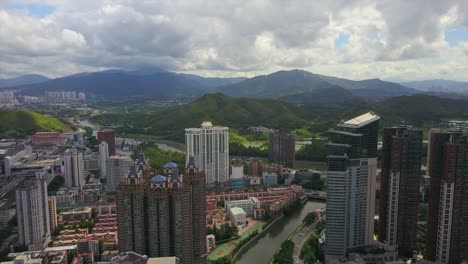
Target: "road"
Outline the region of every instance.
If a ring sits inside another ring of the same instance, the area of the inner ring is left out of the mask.
[[[299,257],[301,249],[303,245],[311,233],[315,231],[316,226],[324,217],[318,219],[308,226],[303,226],[297,230],[295,232],[291,239],[290,240],[295,243],[293,244],[295,245],[293,254],[294,262],[294,263],[299,264],[303,264],[304,262]]]

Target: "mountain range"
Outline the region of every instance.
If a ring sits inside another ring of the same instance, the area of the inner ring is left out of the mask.
[[[468,93],[468,87],[464,88],[466,83],[438,80],[406,83],[402,84],[375,79],[357,81],[316,74],[301,70],[280,71],[251,78],[211,78],[190,74],[175,73],[156,68],[149,68],[130,71],[114,70],[76,74],[54,79],[36,75],[30,75],[12,79],[0,80],[0,88],[17,90],[20,95],[41,95],[46,91],[67,90],[82,91],[88,94],[88,98],[109,99],[142,98],[148,99],[166,97],[199,97],[206,93],[220,92],[229,96],[272,99],[282,99],[300,104],[309,103],[336,103],[381,100],[387,98],[420,93],[432,93],[440,96],[449,95],[455,91]]]
[[[234,96],[241,96],[259,98],[275,98],[294,95],[306,95],[318,89],[326,89],[336,87],[344,88],[343,93],[350,91],[352,95],[354,95],[365,98],[381,99],[382,98],[419,93],[416,89],[405,87],[399,84],[375,79],[356,81],[321,75],[299,70],[293,70],[291,71],[280,71],[267,75],[257,76],[243,81],[218,88],[217,90],[227,95]]]
[[[450,92],[455,93],[468,94],[468,82],[460,82],[448,80],[440,79],[436,79],[430,80],[416,81],[399,83],[402,85],[420,90],[420,91],[437,92]]]
[[[150,71],[148,70],[142,71],[107,70],[109,71],[76,74],[60,78],[52,79],[45,82],[21,85],[12,88],[19,91],[19,94],[26,95],[41,95],[46,91],[65,91],[69,90],[78,91],[82,91],[98,98],[105,99],[136,97],[146,98],[153,97],[197,96],[203,95],[206,86],[210,88],[217,86],[243,80],[238,78],[206,78],[193,75],[188,75],[156,70]]]
[[[0,88],[14,87],[15,86],[32,84],[44,82],[50,80],[49,78],[41,75],[33,74],[29,74],[31,75],[25,75],[14,78],[6,79],[0,79]]]

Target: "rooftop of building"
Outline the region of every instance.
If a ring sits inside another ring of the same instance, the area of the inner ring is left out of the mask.
[[[162,167],[167,168],[177,168],[177,164],[173,162],[169,162],[167,163]]]
[[[138,164],[142,165],[143,164],[147,163],[146,162],[145,158],[144,153],[140,153],[138,157]]]
[[[196,131],[204,129],[220,129],[224,130],[225,128],[227,131],[228,127],[219,126],[215,126],[209,121],[203,121],[200,128],[187,128],[186,131]]]
[[[115,132],[115,130],[113,129],[104,128],[106,129],[101,129],[97,132]]]
[[[58,132],[38,132],[33,135],[33,136],[36,135],[62,135]]]
[[[128,173],[128,177],[134,177],[132,178],[138,177],[138,173],[136,169],[136,166],[135,165],[131,165]]]
[[[373,112],[369,112],[367,113],[366,113],[357,117],[350,119],[339,124],[339,126],[343,127],[354,128],[359,128],[369,124],[376,121],[380,119],[380,117],[374,113]]]
[[[167,178],[165,176],[159,175],[157,175],[151,178],[151,182],[155,182],[159,183],[161,182],[165,182]]]
[[[150,258],[148,259],[147,264],[175,264],[179,263],[177,257],[173,256],[174,257],[166,257]]]
[[[117,155],[113,155],[115,156],[111,156],[107,159],[110,160],[125,160],[132,161],[130,157],[129,156]]]
[[[60,214],[75,214],[86,213],[90,213],[92,212],[92,208],[90,207],[85,207],[83,208],[79,208],[67,211],[60,212]]]
[[[244,215],[246,214],[244,210],[242,208],[238,207],[233,207],[231,208],[230,209],[231,213],[234,215],[240,215],[244,214]]]
[[[366,245],[362,245],[350,248],[348,248],[347,253],[357,253],[365,255],[370,254],[382,254],[388,252],[395,252],[396,248],[393,246],[389,246],[385,244],[378,241],[373,241],[373,243]]]

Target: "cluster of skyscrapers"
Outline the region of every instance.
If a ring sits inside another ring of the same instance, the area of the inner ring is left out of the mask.
[[[84,92],[68,91],[51,91],[53,92],[46,91],[45,94],[44,99],[45,97],[45,102],[52,103],[72,102],[77,101],[84,101],[86,100],[86,96]]]
[[[391,127],[383,129],[382,140],[378,230],[374,230],[376,210],[376,181],[378,162],[379,116],[370,112],[340,123],[334,128],[329,130],[327,193],[327,212],[325,252],[326,260],[342,260],[357,248],[378,243],[396,255],[410,257],[414,254],[417,242],[418,210],[420,202],[419,186],[422,174],[423,130],[410,127]],[[114,130],[102,130],[97,133],[99,145],[99,164],[101,175],[106,179],[107,191],[116,193],[119,250],[123,252],[132,251],[152,257],[177,256],[182,263],[205,263],[207,251],[206,240],[206,187],[225,187],[230,178],[229,149],[229,133],[227,127],[217,127],[205,121],[200,128],[186,128],[186,153],[185,172],[180,172],[177,164],[169,162],[159,171],[152,169],[142,154],[134,161],[116,156],[115,134]],[[427,167],[430,183],[425,258],[436,263],[460,263],[468,258],[468,146],[468,131],[432,129],[429,133]],[[47,197],[47,181],[40,173],[34,178],[28,179],[16,191],[19,242],[30,250],[42,249],[50,240],[50,233],[57,225],[55,200]],[[294,133],[274,131],[270,135],[270,161],[288,167],[294,167]],[[83,154],[74,147],[66,151],[63,158],[65,186],[71,188],[80,188],[85,184]],[[231,169],[235,178],[243,177],[243,167],[236,162]],[[391,261],[396,260],[385,255],[383,259]]]
[[[371,112],[338,124],[336,128],[329,131],[328,158],[327,223],[325,254],[328,259],[339,259],[347,255],[350,249],[374,243],[374,222],[376,189],[378,125],[380,117]],[[460,263],[468,258],[468,184],[468,133],[462,131],[433,129],[429,132],[427,172],[430,178],[429,205],[426,239],[425,258],[436,263]],[[421,174],[423,135],[422,130],[409,127],[392,127],[383,129],[380,202],[379,211],[379,219],[378,240],[390,248],[395,248],[400,256],[412,257],[416,248],[418,217],[418,209],[420,198],[419,189]]]

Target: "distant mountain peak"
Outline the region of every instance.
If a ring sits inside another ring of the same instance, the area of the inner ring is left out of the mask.
[[[338,86],[353,92],[353,94],[367,99],[376,99],[417,93],[416,89],[408,88],[396,83],[383,81],[377,78],[365,80],[357,81],[322,75],[317,74],[302,70],[296,69],[291,70],[285,70],[276,72],[266,75],[257,76],[234,84],[221,87],[218,90],[230,96],[237,96],[261,98],[276,98],[304,94],[308,94],[313,91],[320,88],[328,88],[332,86]]]
[[[38,83],[45,82],[49,80],[51,80],[47,77],[42,75],[36,74],[26,74],[28,75],[23,75],[18,77],[6,79],[0,79],[0,88],[12,87],[20,85],[25,85]]]

